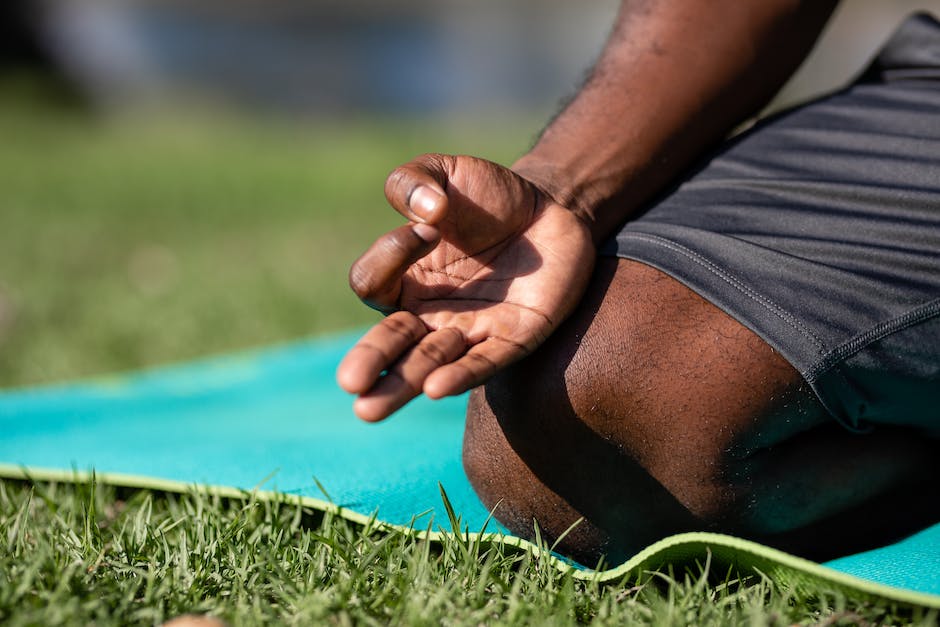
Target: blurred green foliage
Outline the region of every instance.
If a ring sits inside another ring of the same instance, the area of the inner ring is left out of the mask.
[[[507,163],[522,151],[538,128],[538,120],[466,121],[460,128],[441,120],[265,120],[209,110],[112,117],[0,97],[0,386],[16,386],[135,368],[366,324],[377,318],[348,291],[346,276],[348,266],[379,233],[403,221],[383,200],[383,178],[396,165],[424,151],[467,152]]]

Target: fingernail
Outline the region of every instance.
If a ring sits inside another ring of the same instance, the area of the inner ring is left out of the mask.
[[[419,218],[426,220],[430,219],[440,204],[441,196],[438,192],[426,186],[419,186],[412,194],[409,201],[409,207],[414,214]]]
[[[412,226],[413,232],[422,240],[429,243],[436,240],[439,235],[438,229],[434,226],[422,223],[417,223]]]

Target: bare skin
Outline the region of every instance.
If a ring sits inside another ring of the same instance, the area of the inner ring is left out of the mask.
[[[390,204],[405,216],[428,221],[398,228],[378,240],[351,269],[351,284],[364,301],[379,309],[399,310],[378,324],[351,350],[339,367],[338,380],[343,389],[360,395],[353,408],[365,420],[381,420],[422,392],[434,399],[459,393],[481,384],[499,369],[535,350],[576,306],[591,274],[595,253],[587,227],[573,213],[555,203],[522,178],[496,164],[472,158],[433,155],[422,158],[394,172],[385,187]]]
[[[554,540],[580,519],[558,548],[590,565],[603,556],[615,563],[670,533],[706,529],[750,537],[819,560],[879,545],[940,517],[940,508],[933,500],[910,497],[930,491],[929,483],[940,469],[936,459],[937,445],[911,429],[881,427],[876,438],[850,433],[830,418],[793,368],[751,331],[665,274],[632,260],[602,258],[580,307],[536,353],[502,371],[471,395],[464,446],[464,467],[482,501],[513,532],[530,536],[536,519],[545,537]],[[906,513],[899,526],[897,511]]]
[[[338,367],[338,382],[344,389],[359,396],[353,408],[365,420],[382,420],[420,392],[434,398],[461,393],[485,382],[494,373],[535,350],[574,309],[587,286],[596,255],[595,247],[702,152],[766,102],[804,57],[834,6],[833,1],[761,0],[687,0],[679,1],[625,1],[605,50],[583,90],[543,134],[536,146],[510,169],[477,158],[426,155],[393,171],[386,184],[386,198],[410,223],[383,236],[352,266],[350,286],[365,302],[380,310],[398,312],[375,327]]]
[[[585,519],[561,548],[584,560],[625,555],[673,530],[709,528],[741,533],[809,554],[824,541],[813,538],[820,525],[872,502],[922,469],[930,454],[901,428],[876,445],[837,430],[792,368],[761,339],[677,282],[635,261],[597,260],[596,246],[708,149],[771,97],[808,51],[836,2],[819,0],[628,0],[623,3],[610,39],[586,86],[544,132],[537,145],[510,168],[467,156],[426,155],[392,172],[386,185],[386,199],[409,223],[379,238],[350,269],[350,285],[365,303],[390,315],[368,332],[339,365],[337,377],[342,388],[358,396],[353,409],[365,421],[383,420],[420,393],[435,399],[473,389],[464,448],[466,472],[483,500],[516,533],[531,534],[533,519],[553,538],[581,517]]]

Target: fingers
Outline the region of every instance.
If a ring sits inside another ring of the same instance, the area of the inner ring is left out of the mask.
[[[398,212],[408,219],[420,223],[435,224],[441,220],[447,209],[447,197],[445,191],[447,184],[448,174],[453,158],[444,155],[428,154],[417,158],[409,163],[397,168],[388,176],[385,186],[385,194],[388,201]]]
[[[354,413],[364,420],[375,421],[383,419],[420,394],[428,375],[459,357],[466,349],[465,339],[461,333],[451,328],[446,328],[429,333],[409,352],[383,375],[367,393],[361,395],[353,404]]]
[[[453,158],[442,155],[428,154],[396,169],[389,175],[385,187],[386,196],[391,205],[404,216],[416,223],[398,228],[379,238],[350,268],[349,281],[354,292],[368,305],[385,313],[395,310],[400,296],[401,278],[410,265],[429,253],[441,239],[440,231],[432,225],[443,219],[447,209],[446,185]]]
[[[368,305],[382,312],[386,313],[396,310],[401,288],[401,279],[408,267],[429,253],[440,240],[440,232],[436,227],[426,224],[413,224],[399,227],[382,236],[352,265],[349,275],[350,286],[360,299]]]
[[[434,371],[425,381],[423,391],[430,398],[437,399],[461,393],[482,384],[499,370],[520,359],[530,352],[525,346],[499,337],[492,337],[475,345],[461,358]]]
[[[450,327],[428,332],[422,321],[409,312],[395,312],[372,329],[346,354],[337,371],[338,384],[348,392],[360,395],[353,405],[354,413],[365,421],[377,421],[386,418],[422,392],[434,399],[461,393],[483,383],[496,372],[529,352],[523,345],[500,338],[493,337],[467,350],[467,340],[461,332]]]
[[[428,334],[427,327],[415,316],[407,312],[398,312],[392,314],[368,331],[344,357],[337,370],[337,380],[340,386],[349,393],[362,394],[371,388],[384,370],[389,367],[403,354]]]

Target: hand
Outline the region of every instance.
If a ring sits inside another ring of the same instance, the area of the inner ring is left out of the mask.
[[[358,395],[353,411],[363,420],[380,421],[422,392],[433,399],[458,394],[485,382],[495,372],[535,350],[573,310],[587,286],[596,253],[586,223],[512,171],[489,161],[463,156],[426,155],[392,172],[384,190],[391,205],[411,222],[380,237],[350,268],[350,286],[365,303],[390,315],[371,329],[345,356],[336,375],[341,388]]]

